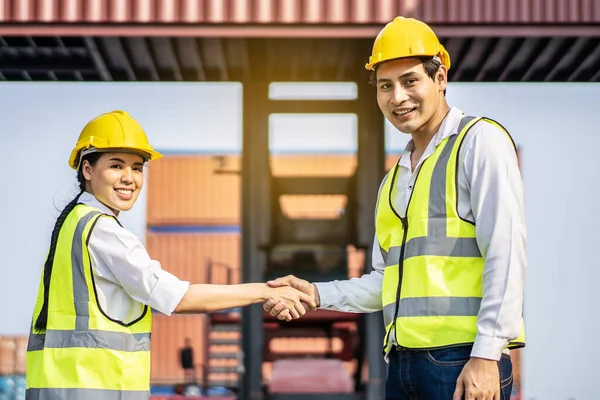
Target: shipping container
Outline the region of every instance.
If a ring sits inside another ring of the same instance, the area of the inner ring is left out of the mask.
[[[205,315],[178,315],[166,316],[161,314],[155,313],[153,317],[151,352],[151,380],[152,384],[171,384],[184,382],[184,370],[181,368],[179,351],[184,345],[186,338],[190,338],[194,354],[194,364],[201,364],[204,359],[204,339]],[[199,380],[201,376],[201,372],[198,367],[197,374]]]
[[[148,171],[148,195],[147,222],[149,226],[188,225],[236,225],[240,223],[241,201],[241,181],[238,173],[241,167],[240,156],[236,155],[221,156],[198,155],[200,156],[168,156],[151,164]],[[356,156],[351,154],[339,155],[273,155],[270,160],[273,176],[337,176],[350,177],[356,170]],[[281,197],[280,204],[285,214],[295,218],[334,218],[345,205],[348,199],[343,195],[309,195],[305,196],[287,195]]]
[[[600,9],[594,1],[556,0],[521,1],[517,0],[424,0],[420,1],[376,0],[237,0],[233,1],[213,0],[133,0],[129,1],[111,0],[6,0],[0,3],[0,22],[99,23],[130,23],[145,24],[151,23],[206,24],[335,24],[385,24],[398,15],[410,16],[436,24],[466,23],[509,23],[514,24],[539,23],[600,22]]]
[[[13,375],[15,372],[15,363],[17,343],[16,338],[11,336],[2,336],[0,339],[0,375]]]
[[[24,336],[20,336],[15,338],[15,374],[26,374],[26,357],[28,341],[28,337]]]
[[[149,164],[148,171],[148,193],[147,222],[149,226],[168,225],[234,225],[239,223],[241,206],[241,182],[239,176],[236,172],[240,170],[240,156],[234,155],[221,158],[214,156],[168,156]],[[225,171],[232,171],[235,173],[219,173],[218,170]]]
[[[385,166],[385,172],[389,171],[398,163],[400,159],[402,154],[400,153],[388,153],[387,155],[386,153]]]
[[[151,257],[161,262],[162,268],[172,273],[180,279],[195,283],[207,283],[208,273],[207,265],[211,265],[210,272],[210,283],[226,283],[230,272],[230,283],[238,283],[240,279],[240,235],[236,233],[165,233],[159,233],[151,231],[147,234],[147,242],[146,246]]]

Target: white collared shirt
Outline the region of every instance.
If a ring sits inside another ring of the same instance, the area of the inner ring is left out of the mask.
[[[476,223],[476,237],[479,248],[485,260],[483,276],[483,297],[477,323],[478,333],[470,356],[498,360],[509,341],[519,336],[522,318],[523,295],[526,269],[526,232],[524,208],[523,185],[514,147],[503,131],[490,123],[480,122],[473,127],[465,138],[459,153],[458,176],[458,211],[461,217]],[[374,271],[359,278],[317,284],[322,308],[350,312],[374,312],[382,310],[381,290],[385,265],[375,236],[372,258]],[[434,153],[436,147],[446,138],[456,133],[463,114],[458,108],[452,108],[427,147],[414,171],[411,170],[410,154],[413,148],[412,139],[407,145],[399,162],[400,169],[397,175],[395,208],[403,217],[419,170],[423,162]]]
[[[189,288],[189,282],[182,281],[170,273],[162,269],[160,262],[151,259],[145,248],[138,238],[112,218],[101,217],[96,224],[91,234],[88,245],[99,305],[102,310],[111,318],[128,323],[139,317],[143,309],[143,305],[147,305],[166,315],[171,315]],[[104,213],[114,216],[112,211],[88,192],[84,192],[80,197],[79,202],[98,209]]]

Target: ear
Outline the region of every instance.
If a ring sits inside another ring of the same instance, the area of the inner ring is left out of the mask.
[[[448,70],[446,66],[441,64],[436,73],[436,78],[435,82],[438,87],[439,91],[443,91],[442,92],[446,89],[448,81]]]
[[[87,181],[91,180],[91,177],[92,167],[89,162],[88,160],[84,160],[81,169],[82,167],[82,173],[84,177]]]

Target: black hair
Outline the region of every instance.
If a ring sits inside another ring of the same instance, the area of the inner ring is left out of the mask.
[[[426,74],[430,78],[435,82],[435,78],[440,66],[441,66],[441,62],[437,58],[427,57],[418,57],[422,64]],[[379,65],[377,65],[373,71],[369,71],[368,77],[369,83],[375,86],[377,82],[377,69]],[[446,95],[446,88],[444,91],[444,95]]]
[[[67,204],[60,214],[56,221],[52,231],[50,247],[47,258],[45,262],[43,271],[44,299],[43,304],[34,326],[35,331],[40,332],[45,332],[47,327],[48,315],[49,292],[53,266],[57,243],[59,233],[66,218],[78,203],[80,197],[86,189],[86,181],[83,175],[82,169],[83,161],[87,160],[91,166],[95,165],[101,155],[100,151],[88,154],[82,158],[78,169],[77,176],[80,192],[74,199]]]

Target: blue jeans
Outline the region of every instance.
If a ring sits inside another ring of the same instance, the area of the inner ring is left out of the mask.
[[[470,358],[471,346],[462,346],[448,349],[415,351],[399,351],[394,349],[390,354],[388,373],[386,384],[386,400],[451,400],[456,387],[457,380],[464,366]],[[500,378],[500,400],[510,400],[513,383],[512,368],[512,362],[509,355],[504,353],[498,363]]]

